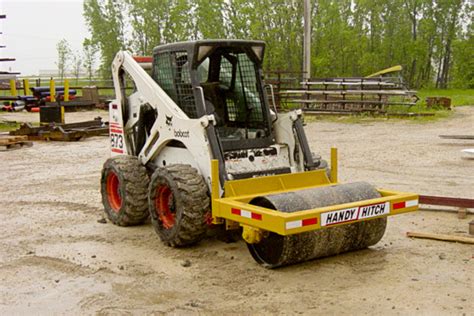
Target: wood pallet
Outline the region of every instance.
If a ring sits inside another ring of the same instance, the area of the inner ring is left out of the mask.
[[[29,147],[33,145],[31,141],[28,141],[28,136],[9,136],[1,135],[0,138],[0,150],[4,150],[3,151],[7,150],[18,149],[24,147]]]

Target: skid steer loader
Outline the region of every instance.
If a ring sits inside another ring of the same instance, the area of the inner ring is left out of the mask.
[[[116,99],[110,105],[110,135],[112,156],[103,166],[101,181],[102,198],[107,216],[116,225],[124,226],[141,224],[150,216],[153,227],[166,245],[177,247],[195,244],[205,237],[210,226],[221,225],[225,230],[240,230],[253,258],[263,266],[272,268],[367,247],[378,242],[385,232],[387,216],[417,210],[419,198],[416,194],[379,190],[366,183],[338,184],[337,179],[337,153],[332,151],[330,172],[325,161],[311,152],[303,127],[301,110],[296,110],[286,113],[277,113],[271,87],[264,84],[262,71],[265,43],[260,41],[224,40],[205,40],[162,45],[154,49],[150,75],[126,52],[117,53],[112,66]]]

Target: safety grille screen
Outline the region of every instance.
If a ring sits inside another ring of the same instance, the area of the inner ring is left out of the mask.
[[[178,51],[176,52],[166,52],[155,55],[155,59],[153,75],[154,79],[161,87],[190,118],[197,118],[197,113],[193,91],[191,83],[190,70],[187,53],[184,51]]]
[[[245,122],[248,127],[260,128],[264,122],[263,112],[260,95],[258,88],[255,67],[253,63],[245,53],[234,54],[237,61],[233,69],[232,63],[224,57],[221,61],[220,77],[219,81],[227,86],[232,86],[232,73],[235,72],[235,84],[232,93],[228,93],[226,98],[227,112],[227,117],[230,122]]]

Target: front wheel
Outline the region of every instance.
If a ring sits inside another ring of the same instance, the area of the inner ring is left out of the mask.
[[[169,246],[176,247],[191,245],[200,241],[205,235],[208,226],[206,220],[210,213],[210,200],[208,194],[208,190],[203,178],[196,169],[189,165],[177,164],[157,169],[154,173],[151,179],[148,192],[148,203],[153,227],[163,242]]]

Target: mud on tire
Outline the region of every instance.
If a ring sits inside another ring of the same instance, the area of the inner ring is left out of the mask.
[[[149,217],[147,197],[147,192],[149,180],[145,167],[138,161],[137,157],[124,155],[110,158],[105,162],[102,170],[101,183],[101,188],[102,200],[105,211],[110,221],[116,225],[123,226],[139,225]]]
[[[195,244],[204,238],[208,226],[206,219],[210,212],[210,200],[208,194],[208,189],[203,177],[199,174],[197,170],[189,165],[177,164],[156,169],[151,179],[148,192],[148,200],[150,213],[153,227],[164,243],[169,246],[178,247]]]

